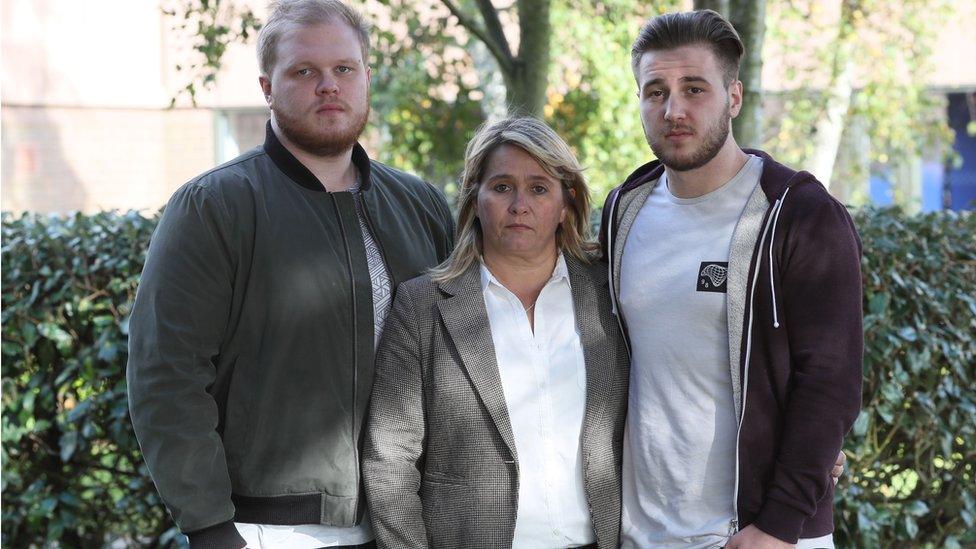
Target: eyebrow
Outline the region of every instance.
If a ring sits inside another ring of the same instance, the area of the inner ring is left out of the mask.
[[[516,179],[511,174],[505,173],[497,174],[490,177],[483,182],[485,183],[489,183],[495,180],[501,180]],[[528,180],[532,182],[536,182],[540,181],[548,183],[553,183],[553,178],[545,176],[539,175],[533,175],[529,176]]]
[[[350,58],[344,58],[333,61],[334,64],[348,66],[362,66],[362,63],[360,59]],[[305,58],[301,58],[286,65],[289,69],[299,67],[297,66],[311,65],[315,65],[316,63]]]
[[[711,84],[705,77],[694,75],[689,76],[680,77],[679,82],[684,83],[698,83]],[[664,83],[664,79],[659,77],[653,79],[649,81],[644,84],[643,89]]]

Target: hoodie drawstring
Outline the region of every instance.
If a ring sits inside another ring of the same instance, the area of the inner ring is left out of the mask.
[[[778,316],[774,280],[773,251],[773,245],[775,237],[775,232],[778,221],[779,215],[785,201],[786,196],[791,188],[787,187],[781,198],[778,199],[774,205],[772,229],[770,238],[768,264],[769,262],[769,280],[772,299],[773,323],[773,328],[779,328]]]

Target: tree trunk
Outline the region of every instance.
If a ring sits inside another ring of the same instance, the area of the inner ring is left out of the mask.
[[[551,32],[550,9],[550,0],[519,0],[517,5],[518,9],[520,36],[518,52],[511,71],[505,74],[509,112],[513,114],[542,117],[545,104],[551,54],[550,49]]]
[[[840,18],[829,83],[825,92],[823,114],[811,130],[814,149],[809,170],[829,189],[843,130],[847,122],[853,90],[853,62],[852,58],[855,38],[854,19],[853,13],[857,8],[857,0],[841,0]]]
[[[481,102],[481,109],[486,121],[493,122],[503,119],[507,114],[507,89],[505,81],[496,61],[486,47],[482,41],[473,40],[467,48],[472,58],[475,69],[483,82],[482,87],[485,95]]]
[[[739,115],[733,121],[733,133],[740,147],[759,148],[763,145],[762,130],[762,107],[763,95],[761,74],[762,70],[762,54],[765,26],[765,0],[731,0],[730,5],[730,20],[738,32],[745,46],[745,53],[740,66],[739,78],[743,85],[743,103]]]
[[[710,9],[717,12],[725,17],[728,17],[730,6],[730,0],[694,0],[693,5],[693,10],[699,10]]]

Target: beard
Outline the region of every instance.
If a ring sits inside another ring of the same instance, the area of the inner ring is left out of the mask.
[[[673,130],[691,131],[697,134],[690,126],[677,125],[670,125],[656,135],[650,135],[645,127],[645,136],[654,154],[664,165],[673,170],[681,172],[700,168],[712,160],[719,152],[723,146],[730,132],[730,105],[727,101],[723,114],[710,122],[703,131],[701,144],[694,150],[682,156],[669,150],[666,135]]]
[[[304,114],[291,112],[287,109],[278,109],[272,108],[277,125],[287,139],[297,147],[310,154],[322,157],[331,157],[340,155],[350,149],[358,140],[367,122],[370,110],[368,97],[365,108],[360,112],[353,112],[346,110],[343,115],[349,114],[349,122],[336,124],[328,123],[324,124],[318,123],[319,114]]]

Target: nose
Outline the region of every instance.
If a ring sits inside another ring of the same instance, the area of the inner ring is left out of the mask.
[[[509,210],[512,215],[520,215],[526,213],[528,210],[528,202],[525,193],[516,190],[512,193],[512,197]]]
[[[672,94],[667,99],[664,116],[666,121],[673,122],[685,119],[686,113],[685,106],[678,94]]]
[[[323,75],[315,91],[319,95],[324,95],[337,94],[339,90],[337,79],[327,73]]]

